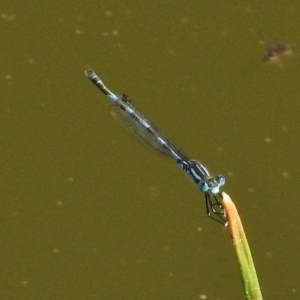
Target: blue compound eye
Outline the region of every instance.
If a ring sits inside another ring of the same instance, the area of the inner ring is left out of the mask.
[[[222,175],[218,175],[217,178],[218,183],[219,181],[219,186],[223,186],[225,183],[225,177]]]
[[[203,192],[207,192],[209,189],[207,182],[203,180],[200,180],[198,184],[199,189]]]

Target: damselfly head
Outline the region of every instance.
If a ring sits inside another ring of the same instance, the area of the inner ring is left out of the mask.
[[[211,177],[205,180],[200,180],[198,184],[199,189],[203,192],[206,192],[214,194],[218,194],[221,186],[223,186],[225,183],[225,178],[223,175],[219,175],[215,177]]]

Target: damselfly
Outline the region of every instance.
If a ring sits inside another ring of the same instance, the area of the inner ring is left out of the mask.
[[[124,94],[116,95],[107,88],[99,77],[91,70],[86,70],[85,74],[94,85],[96,86],[115,104],[120,116],[127,122],[133,131],[147,143],[155,149],[164,154],[174,159],[178,165],[198,187],[201,191],[205,193],[206,209],[207,215],[211,218],[220,223],[227,225],[226,215],[221,203],[216,196],[222,197],[219,191],[221,186],[225,185],[225,177],[222,175],[212,177],[207,169],[199,162],[193,159],[191,159],[169,140],[158,131],[155,126],[136,109],[129,98],[129,97]]]

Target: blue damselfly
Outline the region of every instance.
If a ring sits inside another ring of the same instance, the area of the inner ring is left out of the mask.
[[[199,162],[193,159],[192,160],[168,139],[160,133],[152,123],[139,111],[134,106],[128,96],[124,94],[116,95],[107,88],[99,77],[91,70],[86,70],[85,74],[92,83],[96,86],[115,104],[119,114],[128,124],[134,132],[153,148],[166,155],[174,159],[178,165],[198,187],[205,194],[206,208],[207,215],[211,218],[220,223],[227,225],[226,216],[221,201],[218,200],[217,196],[222,197],[219,191],[221,186],[225,185],[225,177],[222,175],[212,177],[207,169]]]

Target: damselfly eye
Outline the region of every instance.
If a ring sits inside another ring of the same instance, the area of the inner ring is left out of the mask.
[[[225,183],[225,177],[222,175],[218,175],[216,178],[219,183],[219,186],[223,186]]]
[[[200,180],[198,184],[199,189],[203,192],[207,192],[209,189],[207,182],[203,180]]]

